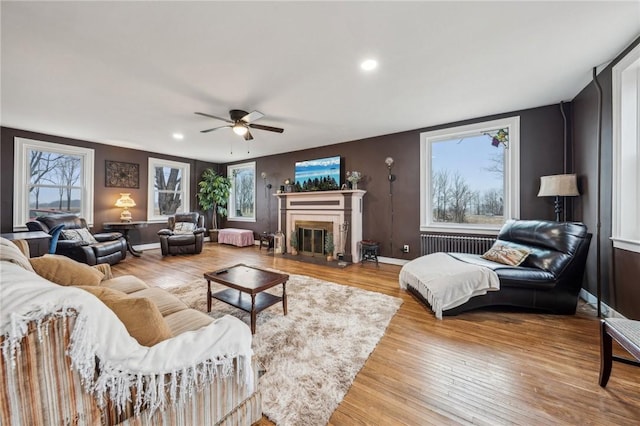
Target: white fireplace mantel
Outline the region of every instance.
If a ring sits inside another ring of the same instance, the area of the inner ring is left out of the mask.
[[[278,199],[278,229],[284,232],[288,242],[291,233],[295,228],[296,221],[309,221],[332,222],[334,239],[340,234],[340,226],[346,223],[349,225],[345,243],[345,259],[357,263],[361,260],[358,248],[358,242],[362,240],[363,225],[362,220],[364,190],[338,190],[336,191],[320,191],[281,193],[274,194]],[[336,251],[339,243],[336,239]]]

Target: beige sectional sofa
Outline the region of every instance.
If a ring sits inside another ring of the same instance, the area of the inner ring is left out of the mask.
[[[210,424],[249,425],[261,419],[261,400],[257,385],[257,367],[252,358],[250,329],[243,322],[228,316],[215,320],[203,313],[189,308],[181,301],[164,290],[150,287],[134,276],[113,277],[108,263],[92,267],[56,257],[28,259],[14,244],[2,238],[0,242],[0,305],[2,360],[0,371],[0,424],[15,425],[89,424],[162,425],[205,425]]]

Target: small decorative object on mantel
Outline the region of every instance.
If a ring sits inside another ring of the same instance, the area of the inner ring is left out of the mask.
[[[358,183],[362,178],[362,174],[358,171],[347,171],[346,173],[347,179],[351,184],[351,189],[353,190],[357,190],[358,188]]]
[[[291,183],[291,180],[287,178],[287,179],[284,180],[284,192],[289,193],[294,192],[294,187]]]
[[[139,189],[139,164],[133,163],[105,160],[105,187],[135,188]]]

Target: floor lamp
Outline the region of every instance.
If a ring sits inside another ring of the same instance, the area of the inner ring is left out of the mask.
[[[555,197],[554,205],[554,209],[556,216],[556,221],[560,222],[562,210],[562,205],[560,201],[560,197],[572,196],[576,196],[580,195],[577,186],[577,179],[575,174],[563,174],[559,175],[542,176],[538,197],[549,196]]]
[[[270,225],[271,221],[271,212],[270,201],[271,197],[270,197],[269,193],[272,187],[272,184],[267,181],[267,173],[262,171],[261,176],[264,182],[265,195],[266,201],[267,199],[268,219],[268,229],[266,233],[270,233],[271,231]]]

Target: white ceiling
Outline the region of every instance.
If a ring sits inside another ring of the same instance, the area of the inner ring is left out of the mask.
[[[591,68],[611,60],[640,33],[640,2],[267,2],[1,2],[1,124],[5,126],[213,162],[227,162],[320,146],[571,100],[591,80]],[[199,131],[225,123],[192,114],[196,111],[226,117],[232,108],[262,111],[266,116],[257,123],[285,128],[284,134],[253,130],[254,140],[248,143],[228,129],[203,134]],[[369,75],[360,70],[359,62],[370,57],[377,59],[381,66]],[[173,132],[184,133],[184,141],[173,140]]]

